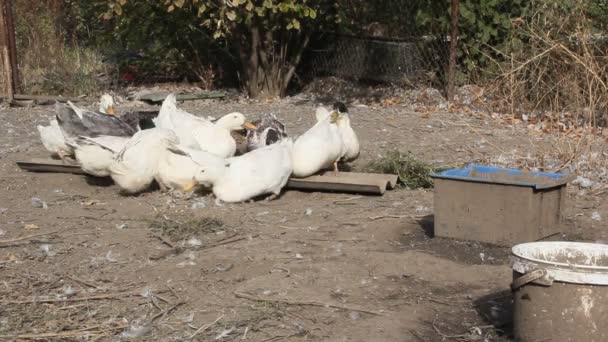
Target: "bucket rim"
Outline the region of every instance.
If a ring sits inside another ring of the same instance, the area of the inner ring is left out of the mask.
[[[577,248],[584,247],[591,247],[594,249],[605,249],[607,257],[608,255],[608,244],[593,243],[585,242],[555,241],[544,241],[540,242],[532,242],[519,244],[512,247],[511,252],[512,255],[518,258],[540,264],[570,268],[574,267],[583,270],[606,271],[608,274],[608,265],[604,266],[599,266],[579,264],[574,264],[562,262],[544,260],[528,256],[521,255],[521,249],[531,246],[542,246],[563,247]]]

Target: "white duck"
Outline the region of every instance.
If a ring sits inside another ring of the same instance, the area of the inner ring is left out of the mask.
[[[338,127],[343,140],[345,149],[343,158],[341,158],[340,162],[351,162],[357,159],[360,154],[360,146],[358,138],[350,123],[350,115],[345,104],[341,102],[335,102],[332,109],[337,111],[341,114],[340,118],[337,122]],[[315,113],[317,121],[319,121],[330,115],[331,112],[322,106],[317,108]]]
[[[110,174],[115,183],[127,193],[136,193],[145,190],[154,181],[157,174],[160,161],[163,156],[165,151],[171,146],[179,144],[179,140],[173,131],[159,128],[153,128],[151,129],[143,130],[136,133],[116,156],[114,162],[110,168]]]
[[[180,140],[180,144],[186,147],[203,150],[225,158],[234,156],[236,149],[236,143],[230,133],[232,131],[241,130],[246,127],[255,128],[252,124],[247,122],[245,117],[242,113],[234,112],[226,115],[214,122],[208,120],[189,113],[176,107],[176,96],[170,93],[164,101],[158,116],[154,121],[156,127],[174,130]]]
[[[211,153],[205,151],[197,150],[181,146],[173,146],[168,148],[164,155],[160,160],[157,176],[155,178],[162,190],[177,190],[188,191],[196,185],[193,179],[197,172],[203,167],[214,165],[225,165],[225,159]]]
[[[42,143],[46,150],[50,152],[53,157],[58,157],[62,160],[67,160],[72,154],[72,148],[66,144],[66,141],[56,119],[50,119],[50,126],[46,126],[38,125],[37,127]]]
[[[271,194],[267,200],[278,196],[288,180],[292,172],[292,157],[293,141],[290,137],[280,142],[260,148],[240,156],[226,159],[224,163],[201,167],[194,180],[199,184],[212,187],[214,193],[217,198],[216,203],[225,202],[242,202],[264,194]]]
[[[99,177],[106,177],[111,175],[110,169],[114,162],[115,157],[118,152],[122,150],[129,140],[127,137],[107,136],[101,136],[92,138],[83,136],[77,138],[73,143],[69,143],[73,148],[75,158],[79,163],[82,170],[87,174]]]
[[[46,126],[38,125],[37,128],[39,132],[41,140],[45,148],[54,156],[56,156],[65,161],[67,161],[73,154],[72,147],[68,146],[67,142],[56,118],[50,119],[50,125]],[[104,94],[100,99],[99,112],[107,114],[114,114],[115,112],[113,98],[108,94]],[[82,119],[83,115],[81,109],[75,112]]]
[[[293,151],[293,175],[296,177],[306,177],[315,174],[321,170],[329,168],[333,165],[334,170],[337,174],[337,161],[344,156],[344,146],[337,122],[340,118],[341,113],[334,110],[328,115],[316,123],[313,127],[297,138],[294,144]]]

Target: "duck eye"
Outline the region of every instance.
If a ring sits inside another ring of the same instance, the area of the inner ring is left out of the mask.
[[[201,170],[200,173],[205,173],[205,170]]]

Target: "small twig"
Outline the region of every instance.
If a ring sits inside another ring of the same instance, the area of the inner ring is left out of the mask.
[[[448,302],[432,298],[427,298],[428,301],[437,303],[445,305],[452,306],[453,304]]]
[[[408,218],[417,218],[411,215],[381,215],[379,216],[369,216],[368,219],[374,221],[372,220],[376,220],[386,218],[395,218],[399,219]],[[425,216],[422,216],[419,218],[423,217]]]
[[[51,232],[34,234],[21,237],[12,239],[4,240],[0,240],[0,244],[8,244],[21,241],[30,239],[36,237],[42,236],[55,234],[60,232],[60,230],[56,230]]]
[[[132,297],[141,297],[142,295],[138,292],[128,292],[126,293],[103,294],[84,297],[75,297],[62,299],[60,298],[50,298],[44,299],[38,298],[27,300],[12,300],[0,301],[0,304],[27,304],[50,303],[54,303],[75,302],[91,300],[101,300],[112,299],[110,300]]]
[[[189,338],[190,339],[192,339],[212,326],[225,316],[222,314],[214,321],[206,325],[201,327],[192,334]]]
[[[252,239],[259,236],[259,234],[254,234],[256,235],[248,236],[242,236],[237,238],[231,239],[225,239],[218,242],[207,245],[201,247],[201,249],[207,249],[236,242],[251,238]]]
[[[152,322],[158,318],[162,316],[163,317],[170,313],[170,312],[174,310],[178,307],[187,303],[184,301],[180,301],[174,305],[160,312],[153,316],[152,317],[150,320],[150,322]]]
[[[99,289],[101,288],[91,283],[81,279],[74,276],[67,276],[67,278],[68,278],[82,284],[92,288]]]
[[[245,293],[239,292],[234,292],[236,297],[255,301],[259,301],[273,303],[281,303],[289,305],[314,306],[324,307],[328,307],[346,310],[354,311],[376,315],[381,316],[385,316],[385,314],[378,312],[370,310],[342,305],[328,303],[324,303],[311,301],[295,301],[276,299],[267,299],[253,296]]]
[[[247,334],[249,329],[249,327],[248,325],[245,329],[245,330],[242,337],[240,338],[243,340],[245,340],[247,338]]]
[[[165,244],[171,248],[175,248],[175,245],[170,241],[163,236],[161,235],[154,235],[154,237],[155,237],[161,241],[161,242]]]
[[[563,232],[558,232],[551,234],[547,236],[539,238],[540,239],[535,240],[535,242],[545,240],[549,238],[553,237],[562,233]]]
[[[345,203],[354,200],[356,200],[361,198],[364,196],[354,196],[345,199],[341,199],[333,201],[333,204],[339,205],[342,204],[351,204],[349,203]]]
[[[106,327],[106,329],[94,331],[101,327],[99,326],[89,327],[89,328],[51,333],[28,334],[8,335],[0,335],[0,339],[38,339],[61,338],[89,336],[95,334],[101,334],[106,331],[117,330],[123,329],[127,327],[127,324],[121,324],[114,327]]]
[[[279,340],[284,339],[291,337],[297,336],[297,333],[294,334],[289,335],[285,335],[275,336],[259,341],[262,342],[270,342]]]

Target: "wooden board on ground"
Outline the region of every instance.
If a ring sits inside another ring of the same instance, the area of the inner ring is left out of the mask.
[[[327,171],[322,174],[303,178],[291,178],[287,184],[287,188],[305,190],[330,191],[360,193],[382,195],[388,189],[394,189],[397,183],[398,176],[390,174],[359,173],[351,172],[340,172],[336,175],[331,171]]]
[[[176,97],[177,101],[197,100],[208,99],[219,99],[225,97],[225,92],[203,92],[202,93],[186,94],[177,94]],[[169,93],[150,93],[139,96],[138,99],[142,101],[151,103],[156,104],[163,102]]]
[[[50,159],[33,159],[28,161],[17,161],[17,165],[23,170],[35,172],[49,172],[66,173],[81,174],[85,174],[82,170],[79,165],[75,164],[67,164],[60,160]]]
[[[291,189],[319,191],[328,191],[382,195],[388,189],[394,189],[397,183],[398,176],[389,174],[358,173],[350,172],[339,172],[336,176],[332,171],[328,171],[321,174],[303,178],[291,178],[287,183],[286,188]],[[60,160],[48,159],[33,159],[28,161],[18,161],[17,165],[23,170],[35,172],[55,172],[62,173],[85,174],[78,165],[66,164]]]

